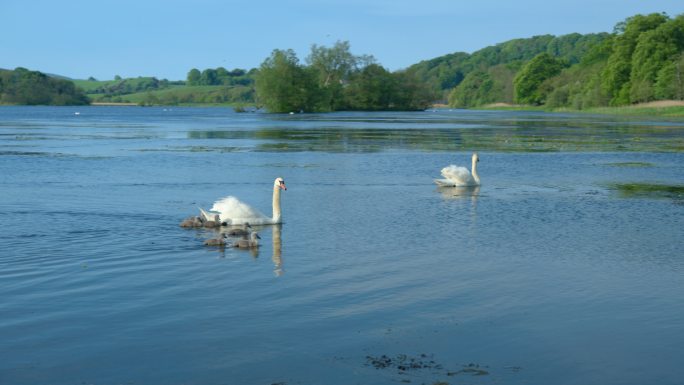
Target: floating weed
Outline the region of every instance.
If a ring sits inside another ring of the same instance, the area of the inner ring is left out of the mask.
[[[628,198],[661,198],[672,199],[678,201],[684,200],[684,185],[671,185],[661,184],[639,183],[614,183],[609,185],[610,188],[618,192],[622,196]]]
[[[453,376],[463,374],[475,376],[487,375],[490,373],[478,364],[471,363],[463,366],[463,369],[453,372],[447,372],[447,376]]]
[[[613,163],[608,163],[605,165],[616,167],[638,168],[655,167],[655,164],[647,162],[617,162]]]

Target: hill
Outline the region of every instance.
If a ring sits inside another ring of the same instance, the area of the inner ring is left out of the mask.
[[[66,80],[52,77],[37,71],[31,71],[21,67],[14,70],[0,70],[0,104],[23,105],[81,105],[88,104],[89,100],[83,92],[75,86],[73,82]]]

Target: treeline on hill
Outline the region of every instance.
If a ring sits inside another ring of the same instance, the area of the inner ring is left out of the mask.
[[[269,58],[262,63],[256,75],[256,91],[257,103],[264,106],[270,112],[321,112],[345,110],[420,110],[429,106],[434,98],[430,90],[411,73],[404,71],[392,73],[376,63],[372,56],[356,56],[351,53],[349,42],[338,42],[331,48],[313,45],[304,65],[300,64],[293,50],[274,50]]]
[[[564,108],[583,109],[600,106],[616,106],[667,99],[684,99],[684,16],[671,18],[664,14],[635,15],[618,24],[612,34],[605,33],[581,35],[576,33],[557,37],[549,35],[513,40],[480,50],[472,54],[456,53],[418,63],[408,69],[453,107],[475,107],[500,102],[513,104],[542,105],[551,108]]]
[[[89,104],[89,100],[83,92],[75,86],[73,82],[67,80],[52,77],[37,71],[31,71],[27,69],[19,67],[14,70],[0,70],[0,104],[31,105],[80,105]]]

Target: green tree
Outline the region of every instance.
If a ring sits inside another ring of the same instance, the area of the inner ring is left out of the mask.
[[[516,76],[514,80],[515,94],[515,99],[517,103],[538,105],[545,103],[546,92],[540,87],[544,81],[560,73],[564,66],[564,62],[557,59],[546,53],[541,53],[528,62],[520,71]]]
[[[281,113],[287,112],[312,111],[316,110],[315,99],[317,88],[313,74],[300,65],[295,53],[291,50],[274,50],[271,55],[261,64],[255,80],[257,100],[270,112]]]
[[[393,94],[396,85],[390,73],[382,66],[374,64],[367,66],[353,76],[345,90],[345,97],[348,107],[353,110],[386,110],[390,108]]]
[[[201,73],[198,69],[194,68],[188,72],[187,77],[187,84],[188,86],[192,86],[199,85],[200,83]]]
[[[655,13],[648,15],[636,15],[627,19],[623,22],[616,25],[615,30],[617,35],[613,42],[613,49],[606,66],[602,74],[602,84],[605,91],[611,98],[610,105],[617,105],[628,104],[630,101],[630,94],[631,88],[630,77],[632,69],[632,55],[637,45],[639,37],[642,33],[652,30],[656,28],[667,21],[667,16]]]
[[[342,93],[343,85],[349,78],[352,73],[356,68],[357,59],[350,51],[350,44],[346,41],[337,41],[334,46],[330,48],[316,45],[312,45],[310,54],[307,58],[307,63],[315,73],[321,92],[323,100],[321,102],[324,109],[330,111],[336,110],[342,102]]]
[[[657,76],[655,86],[655,95],[657,99],[667,99],[684,100],[684,51],[661,68]]]
[[[646,102],[656,99],[656,84],[659,73],[664,67],[676,62],[684,48],[684,15],[661,24],[657,28],[644,32],[638,37],[636,46],[632,55],[630,81],[630,102]]]

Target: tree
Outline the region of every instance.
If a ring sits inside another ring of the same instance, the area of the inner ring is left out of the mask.
[[[358,73],[354,74],[347,88],[345,88],[345,99],[350,109],[357,110],[386,110],[390,108],[395,85],[394,80],[389,72],[381,66],[376,64],[372,64],[364,68]]]
[[[293,50],[276,50],[261,64],[255,80],[257,99],[269,112],[282,113],[287,112],[312,111],[317,110],[314,101],[317,88],[313,74],[301,66]]]
[[[547,53],[543,53],[536,56],[525,65],[516,76],[514,80],[515,94],[515,99],[518,103],[539,105],[544,103],[546,95],[540,88],[544,81],[560,73],[564,66],[564,62],[557,59]]]
[[[657,97],[655,87],[659,73],[665,66],[670,66],[676,62],[684,48],[684,15],[673,20],[660,24],[657,28],[644,32],[638,37],[636,46],[632,55],[630,79],[630,103],[651,101]]]
[[[356,68],[357,58],[351,54],[349,41],[337,41],[333,47],[329,48],[322,46],[312,45],[310,54],[307,58],[307,62],[314,72],[322,92],[322,96],[325,100],[322,101],[324,108],[329,111],[336,110],[341,102],[343,85],[349,78],[352,73]]]
[[[192,86],[199,85],[201,74],[199,70],[195,68],[193,68],[188,72],[187,77],[187,85]]]
[[[667,21],[667,16],[655,13],[646,16],[642,15],[636,15],[627,19],[623,22],[616,25],[615,29],[617,35],[613,42],[613,49],[602,75],[604,89],[611,97],[611,105],[629,104],[630,100],[630,92],[631,88],[630,77],[632,69],[632,55],[636,47],[640,35],[644,32],[652,30],[656,28]]]

